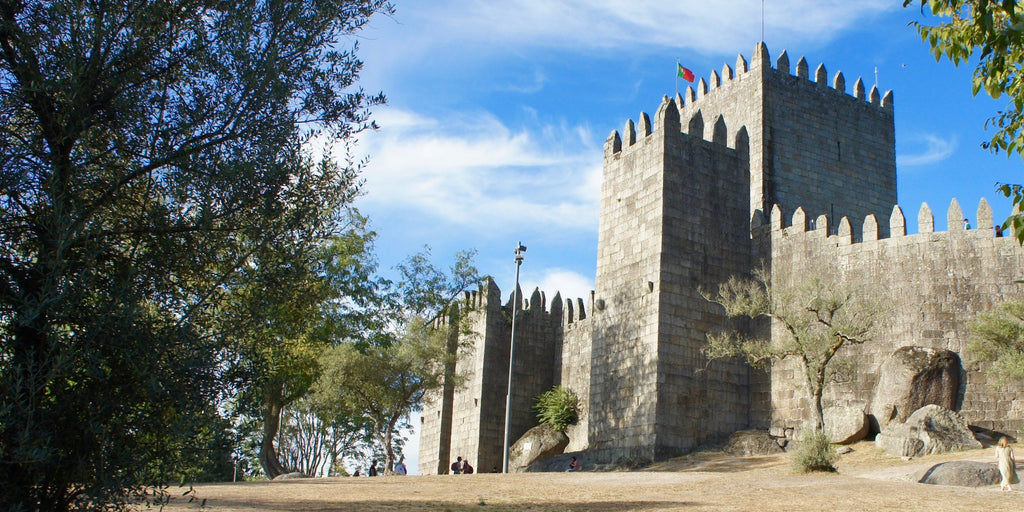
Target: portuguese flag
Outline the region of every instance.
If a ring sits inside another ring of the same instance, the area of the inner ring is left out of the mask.
[[[677,63],[677,77],[685,80],[692,83],[695,79],[694,73],[689,69]]]

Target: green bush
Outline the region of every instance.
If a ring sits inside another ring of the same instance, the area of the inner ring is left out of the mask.
[[[836,472],[835,464],[839,457],[824,431],[812,430],[805,433],[803,440],[799,445],[794,453],[794,465],[796,470],[802,472]]]
[[[568,425],[577,422],[579,407],[579,398],[572,390],[563,386],[556,386],[550,390],[539,395],[535,399],[533,408],[536,414],[539,424],[546,424],[560,431],[564,431]]]

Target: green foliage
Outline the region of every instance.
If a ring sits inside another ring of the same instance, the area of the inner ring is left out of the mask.
[[[579,411],[579,397],[568,387],[556,386],[550,390],[540,394],[535,399],[533,407],[539,424],[548,425],[559,431],[564,431],[571,424],[577,422]]]
[[[833,472],[837,471],[835,464],[838,460],[838,455],[824,432],[819,430],[809,430],[804,433],[803,440],[799,444],[793,454],[794,469],[800,472]]]
[[[982,90],[995,100],[1006,94],[1009,100],[1006,110],[1000,112],[985,124],[998,129],[986,146],[1009,153],[1022,153],[1022,130],[1024,126],[1024,77],[1020,64],[1024,59],[1024,11],[1016,1],[969,0],[904,0],[904,6],[918,4],[940,20],[936,25],[914,24],[923,40],[928,43],[937,61],[945,57],[956,65],[974,58],[977,63],[973,74],[972,91],[975,95]]]
[[[387,3],[373,0],[311,3],[277,2],[146,2],[59,0],[46,2],[27,0],[0,9],[0,146],[0,460],[0,510],[120,510],[145,491],[181,479],[220,477],[223,422],[214,421],[220,401],[245,379],[239,365],[261,370],[271,358],[240,357],[246,343],[291,342],[309,336],[308,326],[290,321],[260,329],[278,318],[301,315],[307,304],[291,305],[290,287],[316,289],[314,253],[340,228],[340,213],[359,191],[359,163],[321,159],[309,146],[313,139],[331,147],[372,126],[367,109],[385,100],[354,87],[362,64],[345,42]],[[259,333],[259,341],[234,335],[243,332]]]
[[[363,417],[368,431],[384,454],[384,467],[392,468],[395,458],[395,446],[403,441],[397,437],[409,413],[419,411],[426,393],[441,389],[444,385],[459,386],[463,379],[453,371],[458,351],[456,334],[465,333],[464,314],[451,302],[466,289],[480,280],[472,260],[473,252],[459,252],[449,271],[441,270],[431,263],[428,248],[423,252],[415,254],[397,267],[400,279],[395,283],[385,283],[380,290],[377,306],[379,314],[388,320],[368,343],[365,338],[350,338],[324,352],[319,361],[321,374],[313,389],[313,399],[328,417]]]
[[[1024,69],[1021,65],[1024,60],[1024,11],[1017,1],[969,0],[904,0],[904,6],[920,5],[922,12],[926,9],[939,20],[936,25],[914,24],[923,40],[928,43],[936,60],[947,59],[957,66],[973,59],[976,63],[972,80],[972,95],[983,91],[995,100],[1005,95],[1008,99],[1007,107],[985,122],[985,127],[997,129],[991,139],[981,144],[995,152],[1004,151],[1009,155],[1016,153],[1024,157]],[[1024,196],[1019,185],[999,185],[999,191],[1011,198],[1018,212],[1024,209]],[[1003,224],[1002,229],[1014,228],[1018,242],[1024,243],[1024,217],[1015,212]]]
[[[1024,302],[1011,302],[1000,303],[998,311],[979,314],[970,326],[972,335],[965,352],[972,363],[989,363],[985,371],[992,380],[993,386],[1000,387],[1010,381],[1024,381]]]
[[[762,269],[752,277],[732,277],[722,284],[715,293],[703,292],[706,300],[722,305],[728,317],[748,321],[764,318],[770,319],[776,328],[771,336],[749,336],[750,329],[730,329],[720,332],[709,332],[702,353],[710,360],[742,356],[752,367],[767,367],[777,361],[792,357],[801,365],[804,383],[814,406],[816,429],[823,428],[822,392],[826,384],[841,374],[836,356],[843,347],[860,344],[868,340],[881,311],[878,305],[863,299],[863,291],[852,285],[835,281],[826,271],[812,272],[802,275],[770,275]]]

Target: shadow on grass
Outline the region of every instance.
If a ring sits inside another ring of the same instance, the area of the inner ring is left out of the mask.
[[[746,471],[756,469],[788,465],[792,462],[786,454],[746,457],[731,455],[719,452],[701,452],[701,453],[685,456],[657,463],[650,467],[643,469],[643,471],[666,472],[701,472],[730,473]]]
[[[300,500],[292,503],[255,503],[248,501],[217,500],[201,508],[198,503],[186,505],[179,505],[167,510],[197,510],[213,512],[220,510],[244,510],[256,512],[281,512],[290,511],[329,512],[354,511],[367,512],[463,512],[469,511],[485,512],[613,512],[677,510],[682,507],[696,507],[702,505],[694,502],[667,502],[621,501],[609,502],[591,501],[574,503],[560,502],[525,502],[513,504],[482,502],[470,504],[439,501],[347,501],[343,503],[304,502]]]

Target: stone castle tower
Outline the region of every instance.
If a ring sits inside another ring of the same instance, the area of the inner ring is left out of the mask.
[[[425,403],[421,428],[420,473],[444,473],[457,454],[475,461],[482,472],[501,464],[512,308],[518,308],[511,431],[514,440],[535,424],[530,407],[533,397],[560,383],[581,396],[584,417],[570,431],[570,451],[584,450],[592,461],[610,462],[623,457],[656,460],[680,454],[744,428],[799,428],[810,406],[794,390],[793,368],[779,364],[768,373],[752,370],[740,362],[716,361],[709,364],[700,353],[708,332],[727,326],[723,311],[699,295],[733,275],[744,275],[763,265],[778,276],[825,270],[844,278],[889,284],[870,292],[890,305],[890,317],[872,342],[856,351],[857,378],[826,390],[828,404],[868,407],[880,363],[900,346],[925,346],[963,352],[969,319],[1004,300],[1024,298],[1021,285],[1012,283],[1024,272],[1024,251],[1011,238],[994,237],[991,209],[982,201],[976,230],[965,231],[959,221],[964,216],[954,199],[949,211],[951,233],[933,233],[931,212],[925,204],[918,216],[921,234],[906,237],[905,220],[896,200],[895,144],[892,93],[867,92],[859,78],[848,93],[842,72],[830,78],[821,64],[812,78],[802,57],[793,70],[784,51],[773,66],[763,42],[748,63],[743,56],[675,98],[665,97],[652,119],[644,112],[605,142],[595,292],[587,299],[565,300],[534,291],[529,300],[504,304],[493,281],[458,304],[469,311],[473,335],[452,334],[451,347],[461,354],[456,370],[468,380],[463,386],[450,385]],[[978,371],[970,371],[961,380],[961,412],[973,424],[1010,428],[1024,418],[1024,389],[1011,388],[997,397]],[[1021,405],[1004,406],[1021,395]]]

